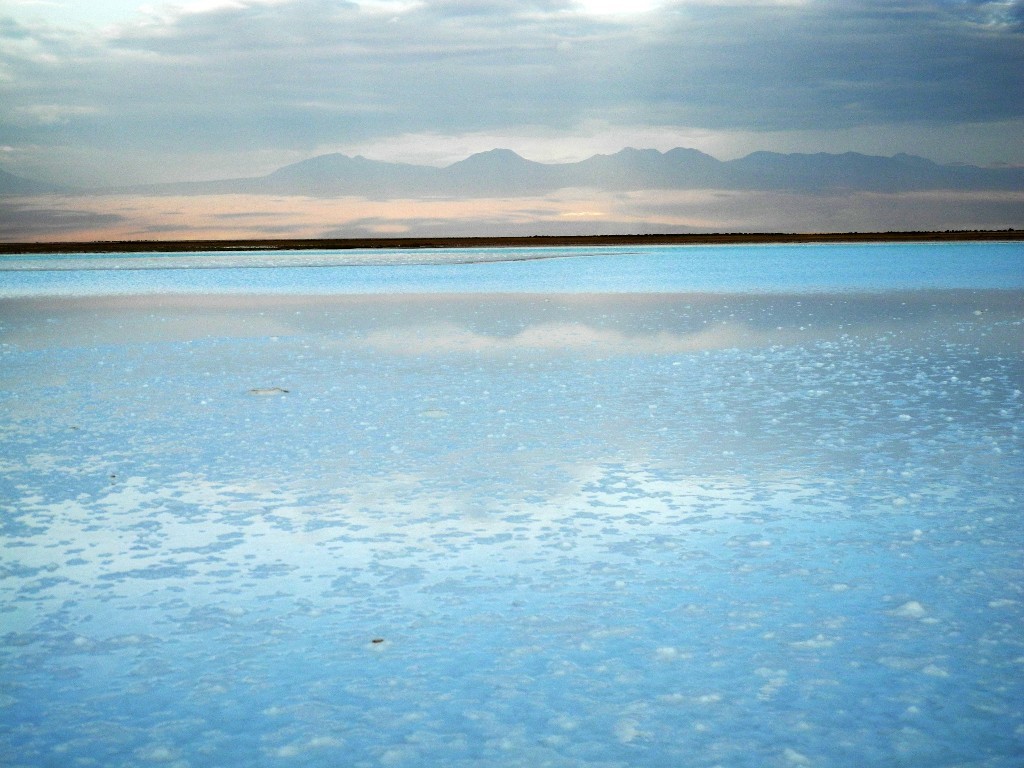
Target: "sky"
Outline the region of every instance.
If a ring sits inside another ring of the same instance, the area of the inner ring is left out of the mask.
[[[503,146],[539,162],[575,161],[628,146],[661,149],[692,146],[725,161],[758,150],[919,155],[943,163],[1024,165],[1024,0],[493,0],[149,0],[4,0],[0,5],[0,169],[33,179],[85,186],[258,176],[295,161],[330,152],[444,166],[479,151]]]
[[[347,2],[336,0],[207,0],[173,3],[118,0],[6,0],[0,7],[0,167],[53,181],[120,183],[252,175],[319,153],[340,151],[383,159],[442,164],[500,145],[538,161],[574,160],[628,146],[655,147],[692,146],[724,160],[758,149],[919,154],[941,162],[1024,163],[1024,2],[843,0],[625,0],[451,0]]]

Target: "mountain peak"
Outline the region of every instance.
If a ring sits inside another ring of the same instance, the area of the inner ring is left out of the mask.
[[[512,150],[504,148],[496,148],[488,151],[476,153],[447,167],[450,168],[483,167],[490,167],[502,165],[514,165],[535,164],[527,160]]]
[[[919,156],[901,152],[894,155],[892,159],[906,164],[918,166],[924,168],[929,168],[936,167],[937,163]]]

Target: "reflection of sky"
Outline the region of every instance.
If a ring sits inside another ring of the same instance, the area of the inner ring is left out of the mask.
[[[1019,752],[1023,599],[1019,587],[1022,388],[1021,291],[970,291],[885,294],[253,297],[221,296],[9,300],[0,307],[0,374],[2,531],[0,728],[26,765],[71,756],[100,764],[261,765],[701,765],[819,765],[933,766],[939,761],[1010,763]],[[252,388],[288,390],[258,397]]]
[[[163,255],[99,257],[95,256],[11,257],[0,288],[5,295],[244,292],[275,293],[504,292],[746,292],[907,289],[912,288],[1024,288],[1024,245],[1011,243],[986,243],[692,247],[451,251],[338,252],[192,255],[181,257]],[[228,265],[228,269],[159,269],[180,258],[186,267]],[[247,263],[274,265],[274,269],[243,267]],[[71,273],[64,271],[80,261],[85,269]],[[475,263],[449,262],[477,258]]]

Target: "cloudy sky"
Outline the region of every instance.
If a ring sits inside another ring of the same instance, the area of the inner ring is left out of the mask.
[[[167,3],[156,0],[3,0],[0,17],[0,167],[23,175],[82,184],[239,176],[266,172],[287,162],[334,150],[376,158],[442,164],[500,145],[538,161],[571,160],[622,148],[692,146],[725,160],[758,149],[919,154],[942,162],[1024,163],[1024,2],[971,0],[575,0],[204,0]]]
[[[1024,165],[1024,0],[305,0],[4,0],[0,5],[0,169],[34,179],[83,186],[225,178],[265,174],[287,163],[330,152],[442,166],[493,147],[508,147],[537,162],[573,161],[627,147],[695,147],[725,161],[759,149],[792,152],[910,153],[943,162]],[[62,219],[64,227],[78,214],[123,221],[124,211],[93,207]],[[5,215],[26,221],[50,214],[22,207]],[[888,202],[875,200],[872,209],[886,210]]]

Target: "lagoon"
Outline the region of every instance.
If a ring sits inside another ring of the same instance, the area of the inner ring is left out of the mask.
[[[654,246],[578,248],[516,248],[314,251],[278,251],[189,253],[41,255],[6,256],[0,259],[0,296],[189,293],[286,294],[468,292],[772,292],[992,288],[1024,288],[1024,245],[1012,242],[883,243],[832,245]]]
[[[407,254],[366,254],[373,264],[297,266],[289,253],[248,256],[161,256],[125,269],[124,257],[48,257],[0,274],[0,491],[3,509],[0,560],[0,746],[11,765],[363,765],[1015,766],[1024,745],[1024,536],[1019,525],[1024,474],[1024,258],[1020,244],[570,251],[490,264],[495,254],[415,254],[419,260],[472,262],[400,264]]]

